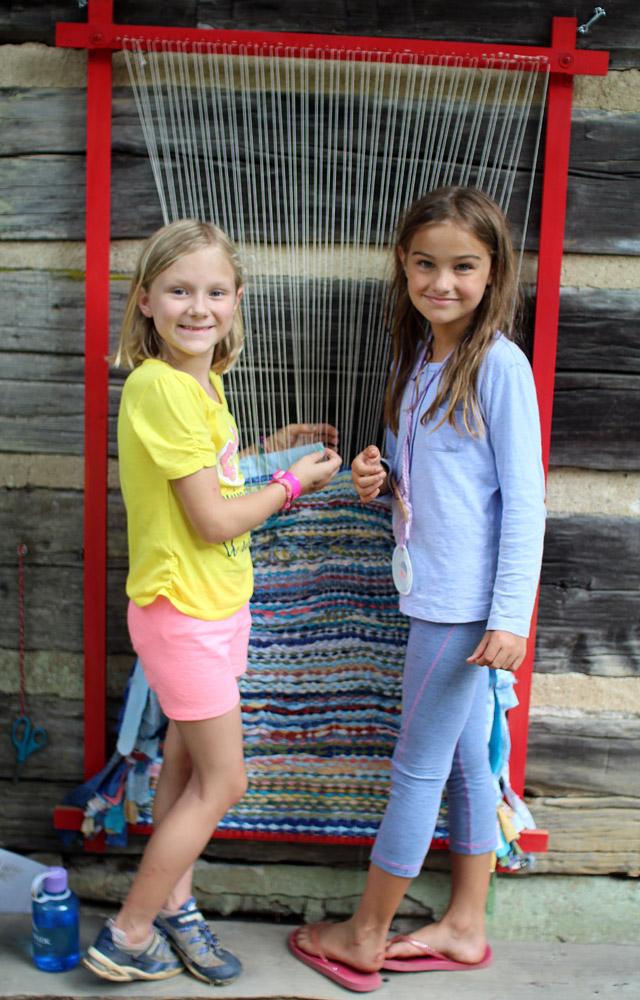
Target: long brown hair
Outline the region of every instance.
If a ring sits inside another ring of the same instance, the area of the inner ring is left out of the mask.
[[[134,368],[148,358],[160,358],[162,351],[162,343],[155,329],[153,319],[143,315],[138,306],[138,297],[142,287],[148,291],[153,281],[164,271],[180,258],[202,249],[213,247],[223,253],[233,269],[236,291],[243,286],[243,272],[236,248],[222,229],[212,224],[192,219],[183,219],[159,228],[143,245],[132,280],[126,305],[118,348],[113,360],[113,364]],[[241,311],[238,307],[234,313],[230,331],[226,338],[216,345],[212,360],[212,370],[221,375],[230,369],[243,349],[244,333]]]
[[[427,343],[427,361],[431,356],[426,320],[410,301],[405,272],[397,249],[401,246],[406,254],[413,238],[418,231],[432,224],[452,223],[466,230],[482,243],[492,258],[491,281],[466,330],[447,361],[435,399],[421,419],[424,424],[433,418],[437,409],[447,401],[445,413],[440,423],[446,420],[462,433],[455,420],[455,407],[461,403],[464,429],[474,436],[484,436],[484,422],[477,390],[478,377],[482,363],[498,330],[510,339],[516,339],[514,328],[520,305],[514,255],[506,219],[498,205],[480,189],[450,186],[434,190],[413,203],[400,221],[395,241],[395,266],[386,307],[386,318],[393,344],[393,363],[386,394],[384,416],[386,425],[397,434],[403,392],[414,369],[419,350]]]

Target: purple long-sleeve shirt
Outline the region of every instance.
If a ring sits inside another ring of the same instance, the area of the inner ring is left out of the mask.
[[[487,627],[528,636],[539,576],[545,523],[544,488],[538,407],[532,373],[526,357],[514,343],[497,334],[484,362],[478,379],[478,394],[485,421],[485,437],[473,437],[464,430],[461,413],[458,422],[462,435],[447,422],[433,431],[444,411],[423,427],[418,418],[431,404],[437,391],[438,375],[433,380],[413,420],[414,447],[410,475],[410,495],[414,515],[408,545],[414,578],[410,594],[400,597],[400,611],[410,616],[437,622],[464,622],[488,619]],[[407,428],[407,406],[412,397],[414,382],[410,380],[403,399],[398,438],[388,432],[386,446],[387,458],[398,481],[401,476],[402,450]],[[421,378],[423,386],[440,366],[430,363]],[[395,529],[399,527],[400,512],[395,499],[392,503]]]

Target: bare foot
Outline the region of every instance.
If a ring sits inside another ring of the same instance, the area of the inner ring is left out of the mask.
[[[374,972],[380,969],[385,957],[386,934],[382,930],[365,932],[358,929],[351,920],[335,924],[323,923],[302,926],[298,931],[295,939],[298,946],[308,954],[332,959],[341,962],[363,972]]]
[[[410,934],[396,936],[387,944],[386,958],[391,959],[424,957],[431,952],[436,952],[455,961],[472,964],[482,961],[485,955],[487,946],[486,938],[483,932],[471,929],[461,932],[442,922],[429,924]]]

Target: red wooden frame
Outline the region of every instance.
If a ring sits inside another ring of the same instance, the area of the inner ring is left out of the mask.
[[[135,38],[142,47],[170,41],[186,46],[232,47],[235,52],[277,50],[286,55],[320,52],[376,52],[391,60],[414,54],[437,55],[459,63],[514,65],[545,58],[550,72],[548,98],[534,340],[533,368],[541,416],[544,468],[548,470],[569,156],[573,75],[607,75],[608,52],[576,50],[576,18],[553,18],[551,48],[481,44],[266,32],[198,30],[113,24],[113,0],[89,0],[87,24],[59,23],[56,27],[56,45],[88,49],[87,114],[86,238],[84,614],[84,700],[85,780],[100,771],[106,762],[106,576],[108,381],[110,212],[111,166],[111,51],[123,48],[123,40]],[[527,658],[518,672],[518,706],[508,713],[512,746],[510,763],[511,783],[517,794],[523,795],[528,733],[528,720],[537,613],[536,601]],[[76,809],[60,807],[54,812],[56,829],[80,829],[81,813]],[[527,831],[520,840],[524,850],[546,850],[547,831]]]

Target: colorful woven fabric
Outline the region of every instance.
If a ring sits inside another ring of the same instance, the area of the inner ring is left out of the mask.
[[[301,498],[290,511],[278,514],[253,533],[252,553],[255,571],[255,591],[252,603],[253,626],[249,651],[249,669],[241,681],[246,761],[249,778],[249,793],[220,823],[220,832],[255,833],[277,838],[294,836],[357,839],[374,837],[387,797],[391,753],[399,724],[401,675],[408,628],[400,613],[390,570],[393,543],[388,508],[381,502],[364,505],[358,501],[348,472],[343,472],[323,493]]]

